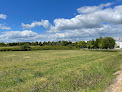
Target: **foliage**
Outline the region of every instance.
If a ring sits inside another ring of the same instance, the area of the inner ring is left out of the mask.
[[[93,46],[92,41],[88,41],[87,43],[87,47],[88,49],[92,49]]]
[[[80,48],[72,47],[71,45],[65,46],[57,46],[59,45],[55,46],[36,46],[22,45],[24,46],[16,47],[0,47],[0,51],[23,51],[36,50],[75,50]]]
[[[87,47],[87,43],[84,41],[79,41],[78,44],[79,47],[82,48],[86,48]]]
[[[67,50],[78,49],[78,48],[70,46],[72,45],[64,46],[60,46],[56,45],[58,46],[40,46],[32,47],[29,49],[34,50]]]
[[[109,37],[104,37],[106,38],[103,38],[100,44],[101,44],[101,48],[104,49],[109,49],[107,48],[112,49],[113,49],[115,45],[115,40],[113,38]]]
[[[74,49],[78,48],[77,49],[81,48],[96,49],[106,49],[110,48],[108,49],[113,49],[115,45],[115,40],[111,37],[103,37],[105,38],[100,37],[100,38],[95,39],[97,40],[92,40],[85,42],[86,41],[81,41],[73,43],[70,41],[63,41],[53,42],[55,41],[49,42],[51,41],[45,42],[47,41],[41,42],[20,42],[14,43],[16,42],[12,43],[6,43],[6,44],[2,42],[1,44],[0,42],[0,47],[5,47],[14,46],[20,46],[20,49],[15,49],[19,51],[20,50],[38,50],[36,49],[41,50],[54,50],[61,49],[59,50],[70,49]],[[8,51],[12,50],[13,52],[13,47],[12,49],[8,48],[7,49],[3,48],[3,49],[0,48],[0,51]],[[29,48],[29,46],[31,47],[33,48]],[[38,47],[39,46],[41,47]]]
[[[93,41],[88,41],[87,44],[87,48],[90,49],[113,49],[115,45],[115,40],[111,37],[103,37],[105,38],[99,37],[101,38],[97,38],[96,41],[92,40]]]
[[[31,50],[30,49],[29,44],[25,44],[25,45],[20,46],[20,50],[25,51]]]
[[[12,46],[14,47],[0,47],[0,51],[20,51],[20,47],[16,47]]]

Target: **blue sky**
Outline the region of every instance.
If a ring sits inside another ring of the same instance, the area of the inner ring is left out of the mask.
[[[122,0],[1,0],[0,3],[0,42],[5,42],[36,41],[46,41],[51,40],[49,41],[67,40],[76,41],[83,40],[87,40],[94,39],[100,36],[109,36],[116,37],[121,36],[122,32],[121,30],[122,26],[121,20],[122,18],[122,9],[121,11]],[[91,16],[92,20],[87,17]],[[108,12],[109,12],[110,10],[110,16]],[[106,14],[107,16],[109,18],[106,18]]]

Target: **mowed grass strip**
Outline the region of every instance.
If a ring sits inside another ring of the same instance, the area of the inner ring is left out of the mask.
[[[5,52],[0,52],[0,92],[103,92],[112,82],[113,78],[116,76],[112,74],[119,70],[119,67],[122,62],[122,55],[118,52],[120,51],[111,52],[97,51],[93,51],[73,50],[42,50],[40,51],[17,51],[11,52],[13,51]]]

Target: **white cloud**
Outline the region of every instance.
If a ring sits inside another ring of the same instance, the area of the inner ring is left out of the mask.
[[[30,30],[19,31],[15,31],[3,32],[1,36],[0,34],[0,41],[18,42],[23,41],[50,41],[69,40],[75,41],[84,40],[89,40],[94,39],[98,37],[103,36],[120,37],[122,34],[122,5],[116,6],[113,8],[108,7],[113,4],[112,3],[108,3],[106,4],[102,4],[98,6],[87,6],[79,8],[81,14],[77,15],[73,18],[69,19],[59,18],[54,20],[54,25],[50,25],[48,20],[36,21],[30,24],[26,24],[22,23],[23,30],[24,29],[29,29],[33,28],[37,26],[43,26],[47,29],[49,29],[48,32],[42,33],[44,34],[39,34]],[[53,33],[48,33],[51,32]]]
[[[0,24],[0,29],[5,30],[10,30],[11,28],[4,25],[5,24]],[[7,17],[8,16],[4,14],[0,14],[0,18],[2,19],[6,19]]]
[[[2,24],[0,24],[0,29],[6,30],[10,30],[11,28],[6,26]]]
[[[72,30],[85,28],[89,28],[100,27],[101,25],[100,26],[101,23],[99,19],[97,19],[94,17],[87,15],[89,16],[83,15],[78,15],[74,18],[70,19],[55,19],[54,22],[55,26],[51,26],[50,30],[52,31],[67,30]]]
[[[50,38],[53,40],[60,40],[64,39],[67,40],[71,40],[75,41],[78,40],[76,41],[83,40],[89,40],[97,38],[95,37],[105,36],[103,37],[107,36],[114,37],[118,37],[122,35],[122,30],[121,32],[122,26],[122,25],[110,25],[112,26],[108,25],[103,25],[102,27],[98,28],[91,28],[93,29],[89,28],[81,29],[70,30],[66,30],[62,32],[58,32],[52,35],[50,35]]]
[[[25,41],[32,41],[32,39],[38,35],[37,33],[33,32],[30,30],[25,30],[23,31],[7,31],[2,33],[2,35],[0,35],[1,36],[1,40],[8,41],[8,42],[12,42]]]
[[[5,36],[10,39],[24,38],[33,37],[37,35],[37,33],[33,32],[30,30],[26,30],[22,31],[13,31],[3,32],[3,36]]]
[[[37,21],[33,22],[30,24],[26,24],[22,23],[22,24],[23,29],[31,29],[37,26],[42,26],[46,28],[47,30],[49,26],[50,25],[48,20],[40,20],[42,21]]]
[[[99,6],[85,6],[77,9],[78,13],[90,13],[98,11],[103,9],[103,8],[111,6],[113,3],[108,3],[104,4],[100,4]]]
[[[98,6],[88,6],[82,7],[77,9],[78,12],[82,14],[80,14],[75,16],[75,17],[70,19],[66,19],[62,18],[54,19],[54,25],[50,25],[49,21],[47,20],[42,20],[41,22],[37,21],[34,22],[30,24],[26,24],[22,23],[23,30],[24,29],[29,29],[33,28],[37,26],[44,26],[47,30],[48,28],[48,32],[58,32],[64,30],[78,30],[86,28],[86,29],[93,28],[98,28],[102,27],[104,23],[113,24],[115,25],[122,24],[122,5],[116,6],[114,8],[110,8],[111,5],[115,3],[107,3],[105,4],[101,4]]]
[[[86,12],[87,10],[87,13],[80,14],[75,16],[74,18],[68,19],[61,18],[57,19],[54,20],[54,26],[51,26],[50,28],[50,32],[56,32],[62,30],[73,30],[77,29],[90,28],[96,28],[100,27],[105,23],[117,25],[118,24],[122,24],[122,5],[118,5],[120,6],[116,6],[113,8],[97,9],[96,9],[92,11],[92,10],[89,12],[90,11],[86,9],[89,8],[87,9],[93,9],[88,7],[85,9]],[[92,6],[94,7],[98,7],[96,8],[103,7],[107,7],[111,5],[111,3],[106,3],[108,4],[102,4],[99,6]]]
[[[103,36],[119,37],[122,35],[122,30],[121,32],[122,26],[122,25],[110,25],[106,24],[108,25],[103,25],[102,27],[98,28],[89,28],[85,29],[87,28],[81,29],[69,30],[61,31],[63,32],[49,33],[39,34],[30,30],[18,31],[7,31],[2,33],[2,35],[0,35],[0,41],[7,42],[16,42],[29,41],[33,42],[31,41],[52,41],[67,40],[76,41],[85,40],[89,40],[94,39],[98,37]]]
[[[8,16],[4,14],[0,14],[0,18],[2,19],[6,19],[7,17]]]
[[[99,7],[104,8],[104,7],[108,7],[114,4],[115,3],[108,3],[104,4],[100,4]]]

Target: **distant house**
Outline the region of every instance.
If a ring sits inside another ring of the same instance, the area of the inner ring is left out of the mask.
[[[115,38],[116,42],[115,48],[119,48],[117,47],[122,48],[122,38],[120,37],[115,37],[114,40]]]
[[[122,48],[122,42],[116,42],[115,49],[117,47]]]
[[[122,48],[122,42],[120,42],[119,46],[120,44],[120,48]]]

